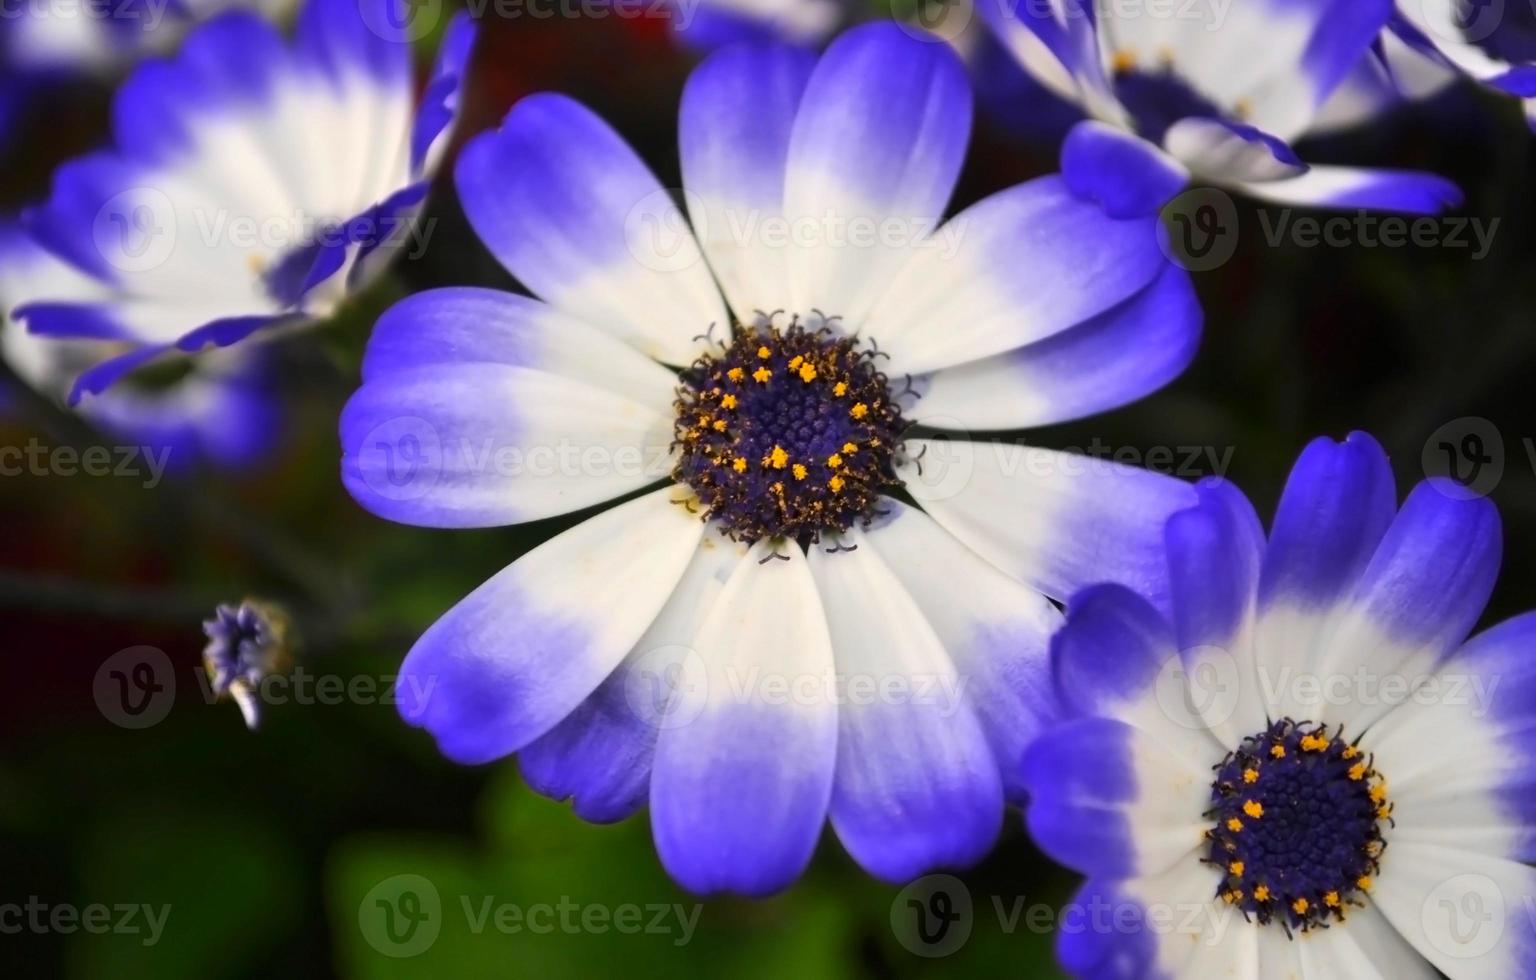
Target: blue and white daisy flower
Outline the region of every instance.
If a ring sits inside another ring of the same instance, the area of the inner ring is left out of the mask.
[[[680,143],[689,219],[622,139],[584,106],[557,94],[533,95],[463,151],[456,174],[462,205],[482,241],[538,299],[483,289],[430,290],[399,303],[378,323],[341,425],[344,484],[369,511],[402,523],[455,529],[526,523],[624,499],[527,553],[450,610],[413,647],[402,668],[403,713],[460,763],[484,763],[517,753],[529,784],[594,821],[622,820],[649,802],[660,859],[688,889],[763,894],[785,887],[804,870],[827,817],[849,853],[869,872],[891,881],[981,858],[999,832],[1005,800],[1019,797],[1008,771],[1050,707],[1041,670],[1057,610],[1047,599],[1101,577],[1162,592],[1159,527],[1194,499],[1192,486],[1151,472],[1039,449],[918,436],[909,425],[961,430],[1015,429],[1089,415],[1142,396],[1179,374],[1196,347],[1201,317],[1187,274],[1160,255],[1155,217],[1114,221],[1049,177],[1002,191],[940,225],[964,157],[972,115],[969,83],[954,53],[881,22],[842,35],[820,59],[793,45],[738,45],[717,51],[692,74],[681,102]]]
[[[1231,189],[1262,200],[1334,208],[1364,208],[1413,213],[1437,213],[1462,199],[1455,185],[1430,173],[1306,165],[1288,145],[1312,128],[1322,108],[1378,38],[1391,12],[1391,0],[1273,0],[1228,4],[1126,4],[1105,0],[980,0],[978,10],[1022,64],[1052,90],[1078,104],[1090,118],[1073,129],[1062,150],[1062,174],[1075,191],[1102,202],[1112,213],[1130,215],[1161,207],[1192,180]]]
[[[126,383],[81,406],[80,413],[110,437],[148,448],[174,470],[201,461],[223,466],[244,466],[262,459],[275,445],[280,417],[265,356],[251,347],[237,347],[191,361],[179,378],[145,389]],[[20,380],[42,394],[63,404],[74,378],[91,365],[121,350],[121,344],[97,340],[58,340],[31,335],[5,315],[0,316],[0,355]],[[38,296],[106,297],[106,290],[99,283],[41,248],[14,225],[0,225],[0,315]]]
[[[417,110],[410,45],[400,35],[403,0],[309,0],[291,43],[253,13],[228,12],[192,32],[175,60],[146,62],[125,81],[114,102],[115,147],[66,164],[56,173],[51,198],[24,218],[33,238],[95,282],[105,296],[46,296],[16,311],[32,333],[50,337],[114,341],[130,349],[82,374],[70,399],[101,391],[128,372],[161,354],[234,344],[260,329],[324,317],[407,243],[454,114],[474,31],[464,18],[449,28],[436,72]]]
[[[1536,127],[1536,8],[1529,3],[1482,0],[1397,0],[1397,11],[1392,24],[1394,32],[1413,47],[1434,57],[1438,62],[1497,91],[1524,98],[1528,118]]]
[[[1436,969],[1453,978],[1530,976],[1536,955],[1533,927],[1532,786],[1536,784],[1536,614],[1522,616],[1468,639],[1493,589],[1501,556],[1500,521],[1493,505],[1440,478],[1419,484],[1398,509],[1392,470],[1379,444],[1358,433],[1339,444],[1323,438],[1306,448],[1290,476],[1268,539],[1248,499],[1227,482],[1200,484],[1198,505],[1172,517],[1165,530],[1171,591],[1170,616],[1122,585],[1095,586],[1074,597],[1052,646],[1053,671],[1066,718],[1030,747],[1023,764],[1031,834],[1050,855],[1089,876],[1059,935],[1058,951],[1069,970],[1084,977],[1434,977]]]

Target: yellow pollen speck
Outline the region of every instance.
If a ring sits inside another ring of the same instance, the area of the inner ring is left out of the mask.
[[[1347,759],[1353,759],[1359,755],[1359,749],[1352,745],[1345,748],[1342,753],[1342,758]]]
[[[1366,771],[1366,766],[1364,762],[1358,762],[1349,769],[1347,774],[1350,780],[1357,781],[1363,779]]]
[[[714,422],[713,425],[714,430],[718,432],[725,432],[729,424],[724,420],[720,419]]]
[[[845,382],[837,382],[833,388],[834,397],[841,397],[845,395],[848,387]]]
[[[828,485],[834,493],[841,491],[845,485],[843,478],[839,476],[834,476],[829,480]]]
[[[1369,796],[1373,803],[1381,803],[1384,799],[1386,795],[1387,789],[1384,784],[1376,784],[1371,787],[1369,791]]]
[[[1122,73],[1129,72],[1136,68],[1137,60],[1134,52],[1129,49],[1120,49],[1114,53],[1112,60],[1112,66],[1115,72]]]
[[[1239,99],[1234,106],[1234,111],[1237,117],[1245,120],[1252,116],[1253,112],[1253,105],[1248,99]]]
[[[1254,896],[1257,901],[1264,902],[1269,900],[1270,892],[1266,885],[1259,885],[1254,892]]]
[[[806,363],[800,366],[798,373],[803,382],[809,383],[817,378],[817,371],[813,364]]]
[[[1238,819],[1234,817],[1228,820],[1226,824],[1228,830],[1235,833],[1240,832],[1243,828],[1242,822]]]
[[[753,378],[759,383],[766,383],[772,376],[772,372],[766,368],[760,368],[753,372]]]
[[[826,465],[831,468],[836,468],[842,466],[844,461],[841,455],[835,453],[827,458]]]
[[[1362,876],[1357,879],[1356,884],[1357,888],[1363,891],[1369,891],[1373,885],[1373,879],[1369,876]]]
[[[765,346],[760,346],[757,351],[757,356],[761,359],[765,360],[771,357],[771,352],[769,348]]]
[[[770,453],[767,460],[769,465],[776,469],[783,469],[788,465],[789,455],[781,446],[775,446]]]
[[[1239,891],[1233,890],[1224,892],[1222,898],[1229,904],[1234,904],[1242,899],[1242,893]]]
[[[1243,804],[1243,811],[1250,817],[1256,819],[1262,817],[1264,810],[1262,804],[1257,801],[1249,800]]]
[[[804,357],[801,355],[797,355],[789,361],[788,366],[790,370],[798,370],[804,362]]]
[[[802,464],[796,463],[792,468],[793,475],[798,480],[804,480],[806,477],[808,472],[806,467]]]
[[[1270,751],[1271,756],[1278,759],[1285,757],[1286,753],[1284,746],[1278,744],[1273,746]]]
[[[1245,783],[1251,784],[1257,781],[1259,774],[1257,770],[1252,768],[1244,769],[1243,775],[1243,779]]]
[[[1328,907],[1337,908],[1340,904],[1340,897],[1336,891],[1330,891],[1324,894],[1324,902]]]
[[[733,367],[727,371],[727,377],[734,382],[741,382],[744,376],[744,370],[738,367]]]
[[[1310,906],[1306,898],[1297,898],[1291,906],[1294,912],[1298,915],[1304,915]]]
[[[1329,743],[1329,739],[1314,735],[1305,735],[1300,741],[1300,745],[1304,751],[1321,751],[1327,747]]]
[[[748,464],[746,459],[742,457],[736,457],[731,464],[733,470],[738,473],[745,472],[748,467]]]
[[[1241,861],[1232,861],[1228,868],[1229,873],[1234,876],[1241,877],[1245,869],[1245,863]]]
[[[724,408],[729,409],[733,409],[737,407],[739,403],[737,397],[731,394],[726,394],[722,399],[721,403]]]
[[[842,448],[842,453],[851,455],[857,452],[858,448],[856,444],[850,442],[844,444]]]
[[[860,402],[855,404],[850,411],[850,415],[857,420],[863,419],[868,413],[868,406],[864,403]]]
[[[1376,811],[1377,820],[1386,820],[1390,818],[1392,810],[1391,806],[1387,805],[1378,807]]]

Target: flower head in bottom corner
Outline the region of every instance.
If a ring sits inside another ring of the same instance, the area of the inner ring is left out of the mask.
[[[1536,952],[1529,910],[1536,906],[1532,793],[1536,775],[1536,615],[1521,616],[1467,639],[1492,592],[1501,554],[1500,525],[1494,505],[1445,480],[1422,482],[1399,508],[1388,460],[1376,441],[1358,432],[1341,443],[1318,439],[1298,459],[1267,537],[1248,500],[1228,483],[1201,484],[1199,505],[1172,517],[1165,530],[1171,590],[1170,616],[1121,586],[1095,586],[1074,597],[1052,647],[1053,671],[1065,716],[1029,749],[1023,765],[1031,833],[1048,854],[1089,876],[1059,935],[1059,955],[1070,972],[1085,977],[1433,976],[1437,969],[1453,978],[1530,975]]]
[[[371,512],[405,523],[445,528],[490,527],[539,520],[623,499],[526,554],[446,613],[410,650],[401,679],[402,714],[462,763],[516,756],[530,785],[596,821],[620,820],[649,804],[658,854],[673,876],[692,891],[764,894],[787,887],[806,868],[825,822],[868,872],[892,881],[981,859],[1001,829],[1005,800],[1020,799],[1011,764],[1053,709],[1043,655],[1060,613],[1048,599],[1100,577],[1162,592],[1161,521],[1195,501],[1190,485],[1149,471],[1044,449],[967,439],[964,431],[1016,429],[1086,416],[1140,397],[1175,377],[1194,353],[1202,318],[1187,275],[1160,255],[1155,219],[1113,220],[1047,178],[1002,191],[940,225],[964,155],[971,110],[967,77],[953,53],[883,23],[847,32],[821,58],[775,43],[723,48],[695,70],[682,99],[681,147],[690,221],[617,133],[566,97],[532,95],[462,153],[456,177],[464,209],[483,242],[539,299],[488,290],[442,289],[409,297],[379,320],[341,425],[343,482]]]

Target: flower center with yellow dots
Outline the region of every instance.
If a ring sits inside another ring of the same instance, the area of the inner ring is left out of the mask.
[[[878,353],[824,325],[812,330],[796,319],[789,326],[735,327],[731,342],[704,356],[684,371],[677,399],[674,446],[680,455],[673,477],[693,490],[704,513],[729,537],[750,543],[766,537],[811,541],[873,519],[882,489],[897,483],[892,464],[906,424],[886,378],[875,366]]]
[[[1264,925],[1278,921],[1288,933],[1344,920],[1352,907],[1360,907],[1377,874],[1384,846],[1383,827],[1392,824],[1392,806],[1386,799],[1386,782],[1358,747],[1324,725],[1298,724],[1287,719],[1246,740],[1219,765],[1212,789],[1207,860],[1223,873],[1218,895]]]

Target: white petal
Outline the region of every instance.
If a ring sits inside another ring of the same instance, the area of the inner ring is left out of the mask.
[[[699,630],[678,687],[673,720],[692,719],[666,728],[658,740],[651,790],[652,825],[658,851],[669,872],[689,890],[704,893],[726,890],[760,896],[782,889],[795,879],[809,862],[828,808],[837,749],[837,709],[833,695],[833,654],[822,606],[805,558],[796,547],[764,539],[740,561]],[[774,560],[775,547],[786,560]]]

